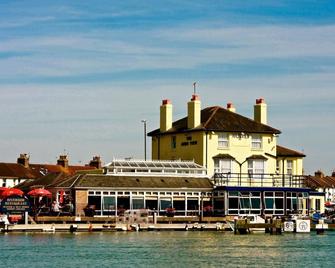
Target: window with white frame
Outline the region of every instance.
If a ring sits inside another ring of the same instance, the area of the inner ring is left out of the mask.
[[[232,163],[231,159],[224,159],[216,158],[214,161],[214,169],[215,173],[231,173],[232,171]]]
[[[252,135],[251,148],[254,149],[262,149],[262,139],[261,135]]]
[[[291,160],[287,160],[287,170],[286,171],[288,175],[292,175],[293,173],[293,161]]]
[[[265,172],[265,160],[261,159],[251,159],[249,160],[248,161],[248,173],[249,175],[260,174],[264,174]]]
[[[229,146],[229,137],[227,133],[219,133],[218,136],[218,147],[221,148],[228,148]]]
[[[279,215],[283,215],[284,213],[284,192],[264,192],[264,196],[265,210],[264,209],[265,214]]]
[[[298,202],[297,193],[295,192],[287,192],[286,195],[287,195],[286,200],[286,209],[287,213],[291,213],[294,214],[298,213]]]

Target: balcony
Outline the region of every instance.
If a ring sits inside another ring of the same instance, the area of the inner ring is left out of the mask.
[[[230,186],[253,187],[283,187],[302,188],[306,187],[304,183],[306,178],[302,175],[278,174],[263,174],[241,173],[215,173],[212,179],[215,186]]]

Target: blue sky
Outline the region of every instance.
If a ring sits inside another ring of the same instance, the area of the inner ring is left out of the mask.
[[[55,162],[58,154],[68,152],[71,164],[86,163],[96,154],[101,155],[104,161],[108,162],[114,157],[143,157],[143,126],[140,119],[147,118],[149,131],[158,127],[159,106],[163,98],[170,98],[174,105],[174,118],[177,119],[186,115],[186,104],[192,93],[192,83],[197,80],[203,107],[233,102],[239,113],[252,118],[255,98],[264,97],[268,104],[270,125],[281,130],[279,144],[304,152],[307,156],[305,163],[306,174],[322,168],[328,175],[335,167],[333,152],[335,145],[332,135],[335,131],[335,89],[335,3],[331,1],[117,1],[2,1],[0,3],[0,104],[1,123],[0,141],[1,161],[14,162],[21,151],[31,154],[31,162]]]

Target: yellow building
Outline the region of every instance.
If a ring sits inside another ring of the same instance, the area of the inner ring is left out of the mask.
[[[160,128],[148,133],[152,138],[152,159],[163,160],[179,159],[184,160],[193,160],[197,163],[206,167],[210,177],[216,174],[226,174],[232,177],[241,178],[260,175],[272,178],[279,174],[285,174],[285,180],[292,176],[303,175],[303,154],[277,145],[277,138],[281,131],[267,125],[267,105],[263,99],[257,99],[254,108],[254,119],[250,119],[237,113],[233,105],[229,102],[226,109],[215,105],[201,110],[201,103],[198,95],[193,95],[188,104],[188,116],[173,122],[173,111],[172,103],[168,100],[164,100],[160,108]]]
[[[237,113],[232,103],[228,103],[226,108],[214,106],[201,109],[201,102],[198,95],[193,95],[187,105],[188,109],[187,117],[173,121],[173,107],[170,100],[163,100],[160,110],[160,128],[148,133],[152,138],[152,160],[192,160],[206,168],[208,175],[214,182],[213,203],[216,213],[226,215],[256,214],[269,215],[308,214],[311,208],[309,200],[315,198],[323,200],[323,196],[313,196],[311,189],[304,187],[303,166],[304,154],[278,145],[277,141],[280,131],[267,124],[267,105],[263,99],[257,99],[254,108],[254,118],[250,119]]]

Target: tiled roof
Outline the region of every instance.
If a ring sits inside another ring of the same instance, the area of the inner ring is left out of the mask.
[[[40,178],[27,180],[17,185],[15,188],[18,188],[24,191],[27,191],[34,188],[39,188],[41,187],[46,188],[53,187],[53,186],[63,182],[70,178],[72,178],[73,174],[71,175],[68,174],[63,172],[52,172]],[[77,171],[77,176],[80,174],[90,174],[94,173],[96,174],[100,174],[102,173],[102,169],[94,169],[92,170],[81,170]]]
[[[40,176],[40,174],[36,171],[30,168],[27,168],[20,164],[12,163],[0,163],[0,177],[17,178],[23,178],[30,179],[35,178]]]
[[[290,149],[287,148],[279,145],[278,144],[276,148],[277,154],[277,158],[278,156],[281,157],[305,157],[306,155],[300,152]]]
[[[146,176],[141,177],[127,176],[94,175],[90,174],[85,174],[83,175],[75,175],[63,182],[54,185],[54,187],[61,187],[88,188],[123,188],[130,189],[134,188],[138,189],[142,188],[159,189],[165,188],[170,189],[212,189],[213,186],[209,179],[205,178],[176,177]]]
[[[64,173],[68,175],[72,175],[78,171],[96,169],[95,167],[87,166],[72,166],[70,165],[66,168],[60,165],[46,164],[29,164],[30,167],[34,170],[36,170],[42,174],[47,175],[45,174],[52,173]]]
[[[33,188],[47,187],[50,185],[63,181],[68,175],[62,172],[59,172],[55,173],[50,173],[40,178],[27,180],[17,185],[15,188],[18,188],[24,191],[28,191],[32,189]]]
[[[319,188],[335,188],[335,177],[329,176],[325,176],[321,177],[317,176],[306,176],[305,178],[305,182],[306,186],[314,189]]]
[[[168,134],[175,133],[195,131],[199,130],[216,131],[234,132],[257,133],[261,133],[280,134],[281,132],[277,129],[271,127],[257,122],[253,120],[218,106],[213,106],[201,110],[201,125],[194,129],[187,129],[187,116],[181,119],[174,122],[171,129],[165,132],[160,132],[160,128],[148,133],[148,136],[152,136]]]

